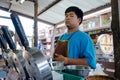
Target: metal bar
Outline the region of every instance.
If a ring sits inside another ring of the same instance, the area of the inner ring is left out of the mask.
[[[18,14],[19,15],[23,16],[27,18],[34,19],[34,17],[29,15],[25,14],[12,10],[10,10],[11,13],[14,12]],[[50,25],[54,25],[54,24],[47,21],[40,19],[36,19],[39,21]],[[7,13],[9,9],[4,7],[1,7],[0,5],[0,9],[4,11],[7,11]]]
[[[4,16],[0,16],[0,18],[8,19],[12,19],[10,17]]]
[[[84,16],[95,12],[98,11],[99,11],[106,8],[111,7],[111,6],[110,2],[109,4],[102,6],[96,8],[86,12],[84,12]]]
[[[37,47],[38,41],[38,30],[37,19],[38,7],[38,0],[35,0],[34,5],[34,46]]]
[[[55,1],[47,6],[47,7],[42,10],[38,13],[38,17],[40,15],[55,5],[61,1],[63,0],[57,0]]]

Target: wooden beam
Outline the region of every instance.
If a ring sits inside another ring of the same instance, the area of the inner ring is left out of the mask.
[[[38,41],[38,23],[37,19],[38,7],[38,0],[35,0],[34,5],[34,46],[37,47]]]
[[[10,3],[8,11],[10,11],[12,6],[12,3]]]
[[[54,2],[50,4],[38,13],[38,17],[40,15],[55,5],[61,1],[63,0],[55,0]]]
[[[13,12],[15,12],[19,15],[32,19],[34,19],[34,17],[32,16],[27,15],[13,10],[10,10],[11,14]],[[40,19],[36,19],[39,21],[50,25],[54,25],[54,24],[47,21]],[[6,11],[7,13],[9,9],[7,8],[6,8],[0,6],[0,9]]]
[[[84,12],[84,16],[90,14],[101,10],[106,8],[111,7],[111,4],[106,4],[108,5],[101,6],[99,7],[86,12]]]
[[[107,5],[102,6],[91,10],[86,12],[84,12],[84,16],[98,11],[106,8],[111,7],[111,4],[107,4]],[[60,22],[55,25],[58,25],[64,23],[64,21],[60,21]]]
[[[115,76],[117,79],[115,80],[120,80],[120,0],[111,0],[112,12],[112,19],[111,28],[113,33],[113,37],[114,49],[114,53],[115,67]]]

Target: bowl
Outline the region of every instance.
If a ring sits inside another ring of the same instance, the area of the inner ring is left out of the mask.
[[[63,70],[64,68],[64,62],[62,61],[52,61],[51,66],[53,70]]]
[[[101,75],[95,75],[93,76],[88,76],[87,75],[86,80],[115,80],[113,77]]]
[[[79,76],[85,77],[88,76],[89,73],[91,69],[89,66],[79,65],[69,65],[65,67],[64,72],[67,73],[74,75]]]

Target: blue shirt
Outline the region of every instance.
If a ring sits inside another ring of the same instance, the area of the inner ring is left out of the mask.
[[[76,31],[78,32],[68,33],[70,34],[67,33],[63,34],[60,39],[61,40],[68,40],[68,38],[70,38],[69,41],[68,57],[71,58],[86,58],[87,61],[90,67],[94,69],[96,68],[96,55],[95,51],[94,44],[91,38],[88,34],[81,31]]]

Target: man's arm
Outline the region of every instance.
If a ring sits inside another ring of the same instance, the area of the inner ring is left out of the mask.
[[[67,65],[88,65],[88,64],[85,58],[80,58],[76,59],[65,57],[61,55],[55,54],[56,58],[55,56],[54,60],[59,61],[64,61],[64,64]]]
[[[66,66],[67,65],[87,65],[88,67],[88,64],[85,58],[81,58],[80,60],[80,58],[76,59],[64,57],[66,58],[64,61]]]

